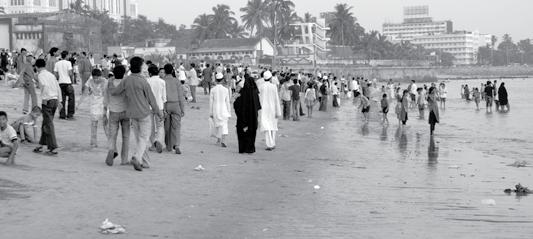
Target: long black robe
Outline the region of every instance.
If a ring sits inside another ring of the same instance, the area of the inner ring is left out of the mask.
[[[508,105],[508,94],[506,89],[504,85],[503,84],[499,87],[498,91],[499,103],[500,106],[503,106]]]
[[[255,153],[255,146],[256,134],[258,126],[258,112],[261,108],[259,97],[259,92],[254,80],[249,75],[245,75],[245,80],[244,87],[239,91],[240,96],[234,101],[234,107],[237,118],[237,132],[239,148],[239,153]],[[243,130],[247,127],[247,131]]]

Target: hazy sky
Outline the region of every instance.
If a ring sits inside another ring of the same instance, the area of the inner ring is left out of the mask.
[[[400,0],[292,0],[296,5],[296,10],[301,17],[306,11],[316,15],[320,12],[333,10],[336,2],[347,3],[354,7],[353,11],[359,22],[365,29],[382,31],[381,25],[385,22],[402,22],[403,6],[416,5],[430,5],[430,15],[436,20],[453,20],[455,30],[478,30],[482,33],[493,34],[500,38],[505,33],[511,34],[514,40],[529,38],[533,38],[533,0]],[[223,3],[229,5],[239,18],[242,13],[238,10],[245,5],[248,0],[138,0],[140,14],[146,15],[151,19],[164,18],[167,22],[178,25],[184,24],[190,27],[195,17],[203,13],[210,13],[213,6]]]

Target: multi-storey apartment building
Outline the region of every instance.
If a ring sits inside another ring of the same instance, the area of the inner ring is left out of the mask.
[[[453,32],[453,25],[452,21],[434,21],[429,15],[429,6],[412,6],[404,8],[404,21],[401,23],[383,23],[383,34],[391,39],[391,41],[410,41],[414,38],[420,36],[433,35],[451,33]]]
[[[61,10],[70,8],[71,4],[77,0],[0,0],[0,7],[3,7],[5,13],[8,14],[30,13],[49,12],[55,12]],[[138,14],[138,5],[136,0],[86,0],[83,2],[93,9],[96,9],[102,11],[107,11],[112,18],[116,20],[120,20],[124,17],[127,16],[135,18]]]

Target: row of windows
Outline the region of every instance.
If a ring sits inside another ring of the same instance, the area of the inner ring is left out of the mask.
[[[10,3],[11,6],[23,6],[27,4],[25,3],[29,3],[29,1],[23,0],[11,0]],[[33,0],[33,5],[36,6],[43,6],[41,5],[45,3],[44,2],[40,0]],[[52,7],[56,7],[57,5],[57,0],[49,0],[49,6]]]
[[[42,35],[41,33],[15,33],[15,35],[16,39],[20,40],[27,39],[41,39]]]
[[[188,55],[193,56],[214,56],[231,55],[245,55],[247,54],[252,55],[253,53],[253,51],[234,51],[236,52],[231,52],[213,53],[192,53]]]

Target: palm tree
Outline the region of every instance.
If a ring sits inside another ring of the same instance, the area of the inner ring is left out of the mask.
[[[232,16],[236,14],[232,11],[231,11],[229,6],[224,4],[220,4],[212,8],[213,12],[211,25],[211,29],[213,32],[213,37],[218,39],[221,38],[226,38],[231,37],[229,33],[232,26],[238,21]]]
[[[353,45],[354,41],[356,37],[355,32],[355,23],[357,19],[354,17],[352,12],[353,6],[348,6],[345,2],[344,4],[337,4],[335,7],[335,13],[330,26],[332,34],[331,38],[333,43],[336,44],[344,45],[346,44]]]
[[[316,20],[317,18],[312,15],[312,14],[308,12],[306,13],[305,13],[303,18],[302,19],[301,18],[302,22],[307,23],[312,22],[316,22]]]
[[[246,31],[244,26],[238,24],[238,22],[234,22],[229,32],[228,32],[230,37],[233,38],[245,38],[250,35],[249,34],[247,31]]]
[[[200,42],[206,39],[209,39],[211,35],[211,24],[213,20],[213,18],[211,15],[203,14],[197,17],[194,21],[192,28],[195,32],[195,39]]]
[[[270,13],[269,19],[270,21],[270,27],[272,28],[271,32],[274,36],[272,37],[275,47],[279,40],[278,36],[280,31],[278,26],[285,26],[281,23],[288,23],[283,21],[283,17],[285,20],[289,19],[293,16],[293,12],[296,5],[290,0],[267,0],[266,2],[267,8]]]
[[[491,38],[491,65],[494,65],[494,51],[497,40],[498,40],[496,36],[494,35],[492,35]]]
[[[267,2],[262,0],[249,0],[246,6],[239,10],[245,14],[241,16],[241,20],[243,21],[245,29],[250,30],[250,36],[262,36],[265,28],[265,23],[268,19],[269,15],[267,9]],[[256,31],[254,35],[254,30]]]

